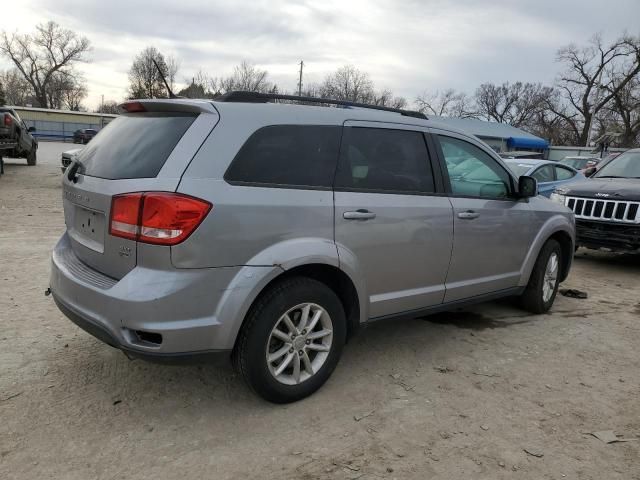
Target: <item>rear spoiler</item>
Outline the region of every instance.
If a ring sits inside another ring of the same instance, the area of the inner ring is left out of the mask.
[[[216,114],[218,113],[210,101],[183,99],[145,99],[143,100],[133,100],[122,103],[118,107],[121,113],[158,112],[164,112],[168,113],[172,112],[181,113],[211,113]]]

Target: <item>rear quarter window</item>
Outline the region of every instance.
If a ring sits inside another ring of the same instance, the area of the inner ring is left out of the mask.
[[[224,177],[227,182],[241,184],[253,184],[269,186],[285,186],[321,188],[331,188],[337,162],[342,127],[336,126],[291,125],[275,125],[261,128],[251,135],[234,158]]]
[[[77,159],[82,163],[84,175],[108,179],[127,179],[156,177],[176,145],[194,121],[197,115],[193,114],[164,113],[125,114],[110,122],[82,151]]]

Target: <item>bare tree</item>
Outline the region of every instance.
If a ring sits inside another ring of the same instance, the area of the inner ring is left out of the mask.
[[[497,85],[489,83],[482,84],[476,91],[475,98],[478,114],[485,119],[508,124],[518,127],[526,127],[532,122],[538,112],[545,108],[547,99],[552,95],[553,89],[540,84],[516,82],[512,84],[506,82],[501,85]]]
[[[177,93],[178,96],[189,98],[207,98],[211,99],[220,94],[219,81],[218,79],[210,76],[201,70],[190,79],[185,79],[184,83],[188,85]]]
[[[621,89],[616,89],[618,79],[613,81],[611,85],[606,88],[607,91],[614,93],[612,100],[603,110],[604,114],[597,118],[601,128],[598,137],[612,131],[618,131],[617,143],[623,147],[632,147],[640,145],[640,75],[634,78],[630,81]]]
[[[57,74],[75,75],[73,67],[78,62],[86,61],[86,55],[90,48],[90,41],[85,37],[80,37],[74,32],[64,28],[54,22],[50,21],[45,24],[37,24],[35,34],[8,34],[4,30],[0,39],[0,52],[14,64],[17,70],[28,83],[39,106],[46,108],[50,106],[48,102],[48,94]]]
[[[165,56],[154,47],[152,46],[146,48],[136,56],[129,71],[129,98],[166,98],[168,94],[162,78],[163,74],[171,86],[170,80],[172,76],[174,82],[177,72],[177,61],[171,57],[169,65]],[[154,59],[157,63],[162,75],[154,63]]]
[[[82,103],[87,96],[88,92],[84,83],[74,82],[62,91],[62,108],[74,111],[81,111],[86,110]]]
[[[268,72],[257,67],[253,64],[243,60],[240,64],[235,67],[232,75],[215,81],[217,89],[221,93],[238,90],[242,91],[263,92],[268,92],[274,89],[274,85],[268,79]]]
[[[118,107],[119,103],[113,100],[107,100],[102,103],[102,105],[100,105],[96,111],[98,113],[115,114],[119,114],[120,112]]]
[[[86,82],[81,75],[70,75],[62,71],[56,73],[53,77],[46,92],[48,104],[50,108],[59,109],[66,109],[76,111],[83,110],[82,106],[82,102],[86,97],[88,93],[86,86]]]
[[[172,91],[174,90],[176,77],[178,72],[180,68],[180,61],[173,56],[168,56],[165,58],[166,68],[167,66],[166,75],[166,79]]]
[[[0,77],[0,106],[2,106],[6,105],[6,99],[2,80]]]
[[[457,92],[453,89],[449,89],[442,91],[437,91],[430,93],[426,91],[417,97],[415,101],[418,110],[429,115],[464,118],[472,118],[476,116],[475,108],[467,94],[463,92]]]
[[[387,89],[385,89],[379,92],[375,93],[372,102],[375,105],[382,106],[399,109],[403,109],[407,107],[408,103],[404,97],[394,95],[393,92]]]
[[[375,96],[374,89],[374,85],[368,74],[359,70],[354,65],[345,65],[326,77],[320,88],[320,96],[326,98],[364,103],[371,103]]]
[[[605,44],[599,35],[594,36],[588,46],[580,47],[572,44],[559,50],[557,60],[565,65],[557,84],[564,100],[554,112],[571,125],[576,134],[574,142],[584,145],[588,143],[594,118],[621,91],[640,73],[640,37],[625,35],[609,44]]]
[[[24,106],[28,103],[29,97],[32,96],[31,87],[17,70],[18,69],[13,68],[0,73],[0,81],[3,85],[5,94],[5,100],[7,105]]]

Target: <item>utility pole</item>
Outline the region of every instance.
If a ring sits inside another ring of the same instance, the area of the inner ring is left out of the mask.
[[[101,98],[101,105],[100,109],[101,113],[101,129],[104,128],[104,96],[102,93]]]
[[[298,95],[301,96],[302,96],[302,88],[303,82],[302,84],[303,72],[304,63],[301,59],[300,66],[299,76],[298,91]]]

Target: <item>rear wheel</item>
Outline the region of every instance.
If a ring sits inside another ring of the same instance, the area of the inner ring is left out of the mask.
[[[234,356],[238,368],[246,381],[255,392],[267,400],[277,403],[289,403],[309,396],[324,384],[338,363],[346,337],[346,324],[344,311],[340,300],[332,290],[322,283],[309,278],[298,277],[285,280],[268,290],[251,309],[240,335]]]
[[[27,164],[30,166],[35,166],[37,162],[36,151],[36,150],[35,146],[32,146],[32,148],[28,154],[27,157]]]
[[[527,286],[521,297],[521,301],[523,308],[533,313],[539,314],[547,312],[552,306],[556,296],[559,284],[562,255],[562,251],[560,245],[556,240],[550,239],[544,245],[536,261]]]

